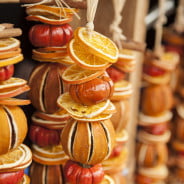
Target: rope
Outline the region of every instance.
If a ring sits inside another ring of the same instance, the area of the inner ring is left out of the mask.
[[[184,0],[180,0],[176,11],[177,12],[176,14],[175,23],[174,21],[174,26],[177,32],[181,33],[184,32]]]
[[[94,18],[96,13],[98,2],[98,0],[87,0],[87,22],[86,27],[89,32],[92,32],[90,31],[94,30],[94,25],[93,21],[94,23]]]
[[[125,1],[127,0],[113,0],[114,14],[114,19],[110,26],[110,31],[112,34],[112,38],[113,40],[121,50],[122,48],[121,40],[122,42],[122,40],[126,40],[126,38],[124,34],[123,36],[123,31],[119,26],[119,25],[121,22],[123,17],[122,17],[121,13],[125,4]]]
[[[156,33],[155,43],[154,47],[154,51],[156,55],[160,56],[161,52],[162,49],[161,44],[163,29],[163,24],[165,24],[167,20],[167,19],[165,15],[165,11],[164,6],[165,0],[159,0],[159,13],[158,20],[157,20],[155,25]]]

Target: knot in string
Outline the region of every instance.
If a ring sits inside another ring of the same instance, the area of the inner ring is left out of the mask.
[[[87,22],[86,27],[89,32],[90,32],[94,30],[94,25],[93,21],[94,23],[94,18],[96,13],[98,2],[98,0],[87,0]]]
[[[92,22],[88,22],[86,25],[87,30],[90,32],[93,30],[94,30],[94,23]]]

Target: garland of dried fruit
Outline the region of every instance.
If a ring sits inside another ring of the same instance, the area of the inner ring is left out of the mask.
[[[169,122],[172,118],[172,114],[171,109],[173,105],[174,100],[173,99],[172,90],[169,83],[171,78],[171,74],[175,69],[179,59],[178,55],[172,52],[166,52],[162,50],[161,44],[162,26],[165,21],[164,12],[164,1],[160,0],[159,3],[160,15],[158,20],[156,24],[156,32],[155,49],[154,53],[151,51],[147,51],[145,55],[145,59],[143,67],[143,73],[144,87],[142,90],[141,107],[141,111],[139,117],[139,123],[140,129],[138,133],[137,154],[137,167],[136,182],[139,184],[147,183],[148,182],[153,183],[162,182],[164,183],[168,176],[168,170],[166,165],[168,160],[168,155],[167,142],[169,141],[171,133],[168,126]]]
[[[25,18],[30,21],[41,22],[32,26],[29,32],[29,37],[30,41],[35,48],[32,51],[32,58],[35,60],[40,62],[40,64],[34,68],[30,76],[29,81],[30,88],[29,97],[33,105],[36,109],[32,116],[32,123],[30,127],[29,134],[30,139],[32,142],[33,163],[30,169],[31,184],[42,184],[46,183],[55,184],[59,184],[64,182],[62,171],[62,166],[68,158],[64,152],[60,143],[60,133],[65,125],[71,117],[67,112],[58,107],[57,102],[59,95],[65,92],[67,86],[63,82],[61,76],[63,72],[67,67],[69,65],[73,63],[67,53],[66,45],[71,39],[73,35],[73,31],[71,27],[68,23],[72,21],[73,14],[78,10],[74,9],[57,6],[50,6],[42,4],[26,4],[26,13],[29,15]]]
[[[30,102],[30,100],[13,98],[29,90],[30,89],[26,81],[20,78],[12,77],[14,74],[14,64],[23,61],[23,55],[21,54],[20,41],[14,37],[20,36],[22,33],[21,29],[12,27],[14,25],[5,23],[0,25],[0,183],[5,184],[11,183],[12,184],[29,184],[30,180],[28,176],[24,174],[24,170],[31,164],[32,160],[32,156],[31,151],[26,145],[22,144],[27,133],[27,120],[25,115],[22,109],[17,106],[22,105],[28,105]]]
[[[116,108],[116,111],[111,118],[115,131],[116,138],[115,140],[116,142],[110,157],[102,163],[104,168],[105,172],[119,179],[118,183],[126,183],[126,179],[123,175],[123,172],[126,176],[128,168],[126,168],[126,164],[128,153],[127,147],[125,145],[128,139],[128,133],[126,129],[126,126],[129,121],[130,111],[130,102],[129,100],[132,94],[132,87],[131,83],[127,79],[129,73],[133,71],[135,64],[135,55],[133,50],[127,49],[122,48],[122,41],[126,40],[126,37],[122,34],[123,30],[119,26],[122,20],[121,12],[125,4],[125,0],[113,0],[114,10],[114,20],[110,26],[110,30],[112,34],[112,38],[119,48],[119,52],[118,61],[108,68],[107,72],[114,83],[114,91],[113,95],[111,99]]]
[[[176,71],[175,70],[176,81],[174,86],[173,87],[175,91],[176,104],[176,115],[174,119],[174,121],[172,125],[172,132],[173,134],[171,142],[172,149],[170,165],[171,173],[172,173],[170,179],[169,183],[176,183],[180,184],[184,183],[184,179],[183,174],[184,171],[183,166],[183,158],[184,160],[183,153],[184,149],[183,148],[184,142],[183,144],[184,139],[183,135],[184,127],[183,128],[184,121],[184,117],[183,115],[184,111],[183,101],[184,97],[183,88],[184,84],[183,79],[183,74],[184,64],[183,66],[184,58],[184,39],[183,35],[184,31],[184,19],[183,21],[184,13],[184,1],[180,0],[178,6],[177,10],[176,17],[174,24],[164,30],[163,38],[165,49],[168,51],[172,51],[178,53],[180,56],[180,64]]]
[[[104,70],[117,60],[118,54],[118,50],[113,42],[104,36],[92,30],[93,28],[93,21],[97,4],[95,1],[88,1],[88,11],[88,29],[84,28],[79,28],[74,32],[74,37],[68,44],[67,48],[62,46],[68,42],[71,38],[71,27],[66,22],[71,21],[74,9],[44,5],[32,5],[27,7],[26,11],[28,14],[27,20],[40,21],[45,24],[33,26],[29,33],[31,43],[36,47],[42,47],[33,50],[33,59],[44,62],[34,69],[30,77],[29,82],[31,89],[29,95],[33,105],[37,110],[32,117],[33,124],[30,129],[30,137],[33,143],[32,149],[34,162],[31,168],[31,174],[32,184],[43,183],[61,183],[65,180],[66,183],[95,184],[107,182],[113,184],[115,180],[104,174],[102,167],[99,163],[110,155],[114,142],[114,130],[112,124],[109,119],[115,110],[115,108],[109,99],[112,95],[113,91],[113,85],[112,81]],[[64,173],[65,177],[63,178],[61,166],[65,164]],[[72,159],[68,161],[68,156]],[[40,171],[40,177],[37,175]],[[62,142],[62,147],[59,143]],[[105,42],[106,47],[103,46]]]

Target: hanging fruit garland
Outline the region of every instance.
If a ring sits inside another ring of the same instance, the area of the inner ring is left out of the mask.
[[[68,156],[64,152],[62,147],[60,144],[60,134],[64,126],[71,118],[68,113],[57,105],[57,98],[68,89],[68,85],[64,84],[61,76],[65,69],[73,62],[67,53],[66,45],[73,36],[73,31],[71,27],[68,23],[72,21],[72,17],[78,10],[73,8],[65,7],[63,5],[59,0],[56,5],[50,5],[42,4],[45,2],[25,4],[27,16],[26,19],[30,21],[40,22],[32,26],[29,31],[29,40],[35,48],[32,51],[32,56],[33,60],[41,62],[33,69],[29,79],[30,91],[28,95],[33,105],[36,109],[32,116],[32,123],[29,130],[29,137],[32,142],[33,163],[30,169],[30,175],[32,184],[43,183],[52,183],[59,184],[64,182],[64,178],[62,176],[62,165],[68,160]],[[39,176],[35,177],[35,171],[41,172]],[[44,180],[40,177],[45,177],[45,180]]]
[[[167,144],[171,136],[171,133],[169,129],[169,125],[172,118],[172,114],[171,110],[173,107],[174,102],[172,89],[169,83],[171,79],[171,73],[175,70],[179,60],[178,54],[171,52],[166,52],[163,48],[161,44],[162,34],[162,27],[166,20],[164,13],[164,0],[159,0],[159,17],[156,23],[156,35],[154,52],[148,50],[145,55],[143,67],[143,72],[144,88],[142,89],[141,102],[141,111],[139,115],[139,119],[138,124],[140,127],[137,138],[138,139],[137,148],[137,172],[136,179],[137,183],[142,184],[148,181],[152,183],[157,182],[165,182],[168,176],[168,170],[167,166],[168,156],[168,151]]]
[[[5,184],[15,184],[24,183],[29,184],[30,180],[28,176],[24,174],[24,170],[31,164],[32,160],[32,155],[30,149],[26,145],[22,144],[26,136],[27,132],[27,120],[25,115],[22,109],[17,106],[22,105],[26,105],[30,104],[30,100],[24,99],[19,99],[15,97],[30,90],[26,80],[19,78],[13,77],[14,73],[14,64],[23,61],[23,56],[20,47],[20,41],[14,37],[20,36],[22,33],[21,29],[15,28],[13,24],[5,23],[0,25],[0,64],[0,122],[1,126],[0,141],[0,183]]]
[[[74,38],[68,43],[68,53],[75,63],[66,69],[62,75],[62,79],[69,84],[69,92],[62,94],[58,99],[58,105],[67,111],[73,119],[68,122],[61,133],[61,142],[64,150],[71,160],[67,161],[64,167],[64,173],[68,183],[92,184],[103,183],[104,172],[101,163],[105,159],[109,157],[113,148],[115,135],[112,123],[109,119],[115,111],[115,108],[109,100],[113,93],[113,83],[105,70],[108,67],[117,60],[118,54],[118,50],[114,43],[111,40],[97,32],[93,31],[94,28],[93,21],[98,1],[87,1],[87,17],[88,23],[85,29],[83,27],[75,29]],[[106,47],[102,47],[105,43]]]

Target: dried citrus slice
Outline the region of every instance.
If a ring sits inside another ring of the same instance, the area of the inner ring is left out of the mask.
[[[15,38],[3,38],[1,39],[0,40],[0,53],[2,51],[6,51],[17,48],[20,46],[20,41]]]
[[[60,145],[48,147],[43,147],[45,148],[37,147],[39,146],[33,144],[32,146],[33,156],[33,160],[41,164],[48,165],[55,165],[64,164],[69,158],[65,153],[63,150],[62,146]]]
[[[62,109],[52,114],[48,114],[40,111],[37,111],[33,114],[37,117],[45,120],[58,121],[62,121],[69,120],[71,118],[69,114],[68,114],[66,110]]]
[[[88,106],[84,106],[81,104],[75,102],[71,97],[68,92],[61,95],[60,96],[57,101],[58,105],[66,110],[67,112],[73,116],[87,118],[92,118],[102,113],[108,106],[110,102],[109,100],[99,103],[95,105]]]
[[[110,63],[107,61],[92,54],[88,52],[86,52],[85,45],[84,45],[79,42],[78,42],[74,39],[72,39],[69,44],[68,48],[68,52],[70,56],[73,60],[77,64],[83,68],[84,68],[92,70],[96,70],[105,69],[110,66]]]
[[[12,169],[8,169],[8,172],[18,171],[19,170],[23,170],[25,169],[31,164],[32,160],[32,153],[29,147],[24,144],[21,144],[20,146],[24,151],[25,152],[24,157],[21,163],[22,164],[20,164],[15,167],[10,168]],[[7,170],[2,169],[0,172],[7,172]]]
[[[0,105],[4,105],[15,106],[27,105],[31,103],[31,101],[27,99],[21,99],[11,98],[7,98],[5,99],[0,99]]]
[[[1,155],[0,156],[0,170],[9,169],[13,168],[14,167],[19,166],[24,159],[25,157],[25,153],[24,149],[20,146],[19,147],[12,151],[9,151],[8,153]]]
[[[112,63],[113,63],[117,61],[119,52],[117,47],[116,47],[115,43],[105,36],[97,32],[93,31],[89,34],[86,28],[82,27],[81,27],[77,29],[75,35],[80,41],[81,42],[83,43],[86,48],[85,50],[90,50],[88,51],[95,55]]]
[[[127,49],[123,49],[119,51],[118,61],[121,62],[126,62],[130,61],[135,60],[135,55],[134,51]]]
[[[103,114],[111,114],[116,113],[116,107],[115,106],[111,101],[108,106],[103,112]]]
[[[23,60],[23,55],[21,54],[16,55],[18,56],[11,57],[7,59],[0,59],[0,67],[7,66],[8,65],[15,64]]]
[[[21,86],[13,88],[9,88],[1,90],[0,91],[0,98],[1,100],[4,99],[12,97],[14,97],[23,93],[30,90],[30,87],[27,85],[23,85],[25,86]]]
[[[130,82],[125,80],[120,80],[122,81],[115,82],[114,85],[114,91],[118,92],[118,91],[122,92],[120,91],[126,91],[132,89],[132,86]]]
[[[14,57],[21,53],[21,49],[19,48],[17,48],[17,49],[9,51],[4,51],[0,52],[0,59],[6,59],[12,57]]]
[[[62,57],[67,55],[67,50],[55,51],[44,51],[44,49],[40,48],[36,49],[33,49],[32,53],[34,56],[47,59],[48,58],[57,58]]]
[[[161,56],[160,60],[155,60],[153,61],[153,65],[158,66],[156,67],[164,68],[162,69],[170,71],[174,70],[179,62],[179,55],[177,53],[173,52],[166,52]]]
[[[35,115],[37,114],[32,114],[34,115],[30,118],[32,118],[32,122],[37,125],[42,126],[46,128],[53,129],[63,129],[68,122],[69,119],[65,118],[67,119],[57,120],[58,119],[48,120],[44,119],[37,116]]]
[[[37,21],[48,24],[55,25],[60,25],[68,23],[72,21],[72,17],[61,18],[55,17],[51,17],[47,16],[49,17],[38,15],[30,15],[25,18],[29,21]]]
[[[103,74],[104,72],[104,70],[89,70],[82,68],[75,64],[72,65],[66,69],[63,73],[62,78],[66,83],[73,84],[80,84],[91,80]]]
[[[88,121],[93,122],[94,122],[106,120],[111,118],[112,114],[102,114],[104,113],[101,114],[91,118],[87,118],[72,116],[72,118],[76,120],[81,121],[88,122],[86,121],[90,122]]]
[[[27,7],[26,9],[26,13],[29,15],[54,15],[59,17],[62,16],[72,16],[74,12],[76,12],[79,10],[72,8],[66,8],[62,7],[64,8],[54,6],[42,5],[33,5],[35,6]]]
[[[55,64],[55,62],[68,65],[74,64],[74,62],[69,56],[65,56],[58,58],[51,58],[53,57],[49,58],[44,58],[38,57],[34,55],[33,54],[32,58],[37,61],[44,62],[54,62]]]
[[[3,89],[12,88],[22,86],[28,83],[27,82],[27,81],[23,79],[14,77],[11,77],[11,78],[5,81],[0,81],[0,91]]]
[[[62,52],[66,51],[67,53],[67,49],[66,46],[61,46],[63,47],[46,47],[38,48],[43,52],[47,52],[60,51],[64,51]]]

